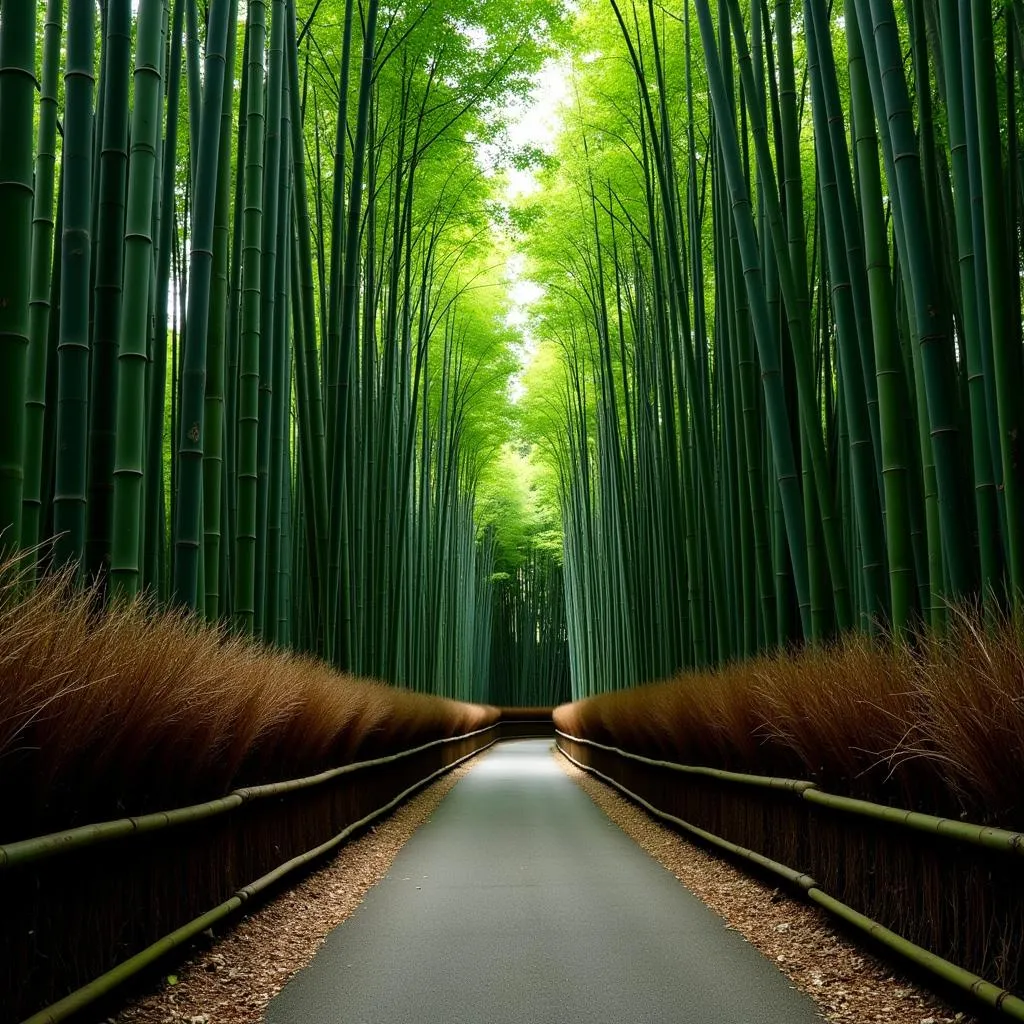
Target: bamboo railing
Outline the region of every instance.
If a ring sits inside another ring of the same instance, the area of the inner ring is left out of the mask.
[[[186,807],[79,827],[1,846],[0,851],[0,1024],[56,1024],[113,992],[126,981],[233,913],[292,873],[323,856],[445,772],[500,740],[539,728],[510,719],[464,735],[438,739],[401,752],[343,766],[303,778],[237,789],[221,798]]]
[[[752,775],[659,760],[557,731],[557,746],[568,760],[605,781],[655,815],[716,850],[781,881],[894,955],[926,972],[944,986],[1014,1020],[1024,1021],[1024,1000],[1009,990],[1022,979],[1024,892],[1022,865],[1024,834],[825,793],[810,781]]]

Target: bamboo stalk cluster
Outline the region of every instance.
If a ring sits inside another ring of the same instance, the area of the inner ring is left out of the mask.
[[[568,634],[566,628],[564,585],[561,563],[553,553],[535,547],[526,552],[523,562],[495,585],[497,613],[493,627],[492,679],[489,700],[501,706],[556,707],[570,698]]]
[[[0,27],[0,225],[0,528],[6,551],[38,551],[39,572],[67,566],[81,583],[101,580],[111,600],[149,594],[271,643],[311,652],[352,672],[462,699],[485,697],[491,656],[492,550],[480,542],[474,512],[474,482],[505,428],[504,385],[512,367],[496,305],[488,186],[475,143],[499,132],[501,104],[524,88],[549,43],[537,24],[559,20],[556,2],[531,0],[509,15],[495,2],[383,6],[376,0],[210,0],[33,0],[4,6]]]
[[[561,407],[548,412],[546,428],[560,473],[565,517],[565,575],[573,686],[578,697],[849,630],[902,635],[922,628],[942,633],[952,602],[978,603],[992,619],[1002,610],[1020,611],[1024,572],[1022,516],[1021,152],[1017,112],[1024,52],[1020,4],[923,0],[802,1],[690,0],[668,8],[651,0],[584,4],[569,123],[534,244],[550,296],[540,329],[562,365]]]

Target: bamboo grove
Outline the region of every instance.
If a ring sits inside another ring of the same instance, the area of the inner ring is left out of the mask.
[[[362,0],[3,0],[0,13],[0,524],[5,549],[26,551],[36,573],[66,570],[108,602],[149,596],[276,645],[310,651],[351,672],[461,699],[488,699],[493,632],[509,605],[493,567],[497,541],[475,518],[476,479],[509,435],[507,380],[514,367],[504,326],[490,176],[478,148],[501,149],[503,106],[527,90],[564,18],[557,0],[384,3]]]
[[[717,0],[592,0],[580,12],[566,125],[533,236],[534,274],[549,289],[539,323],[544,362],[532,371],[532,415],[559,476],[565,522],[565,587],[575,698],[854,629],[900,637],[922,629],[942,633],[951,605],[977,605],[989,616],[1020,612],[1024,570],[1021,294],[1022,149],[1018,116],[1024,61],[1021,3],[942,0]]]
[[[952,606],[972,606],[991,620],[1023,610],[1021,261],[1024,167],[1017,113],[1024,61],[1020,0],[958,3],[953,0],[579,0],[564,11],[558,0],[203,0],[3,0],[0,9],[0,524],[5,548],[27,551],[35,572],[70,571],[110,602],[146,594],[272,644],[314,652],[338,667],[442,695],[530,704],[580,696],[854,631],[897,638],[944,630]],[[507,113],[555,68],[569,90],[559,138],[549,154],[511,144]],[[522,372],[502,274],[515,245],[545,294],[535,309]],[[541,189],[510,202],[501,191],[508,168],[537,166]]]

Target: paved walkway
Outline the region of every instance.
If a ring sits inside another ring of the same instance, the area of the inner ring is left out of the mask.
[[[546,740],[506,742],[486,753],[401,851],[387,877],[369,892],[359,911],[334,931],[316,957],[268,1006],[267,1024],[639,1024],[821,1024],[811,1000],[791,989],[783,975],[614,825],[556,765]]]

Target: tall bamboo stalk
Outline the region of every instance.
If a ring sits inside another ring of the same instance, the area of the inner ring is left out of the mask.
[[[140,0],[136,37],[135,96],[132,117],[125,246],[124,306],[120,323],[115,462],[111,583],[116,592],[130,599],[139,592],[142,580],[143,508],[145,457],[147,334],[151,278],[152,231],[156,170],[156,145],[159,129],[163,49],[161,45],[162,10],[159,0]],[[169,223],[163,234],[165,241],[170,238]],[[166,345],[165,337],[156,340]]]
[[[96,13],[92,0],[69,0],[65,84],[67,124],[64,135],[64,223],[63,227],[60,338],[58,350],[58,396],[56,480],[54,498],[54,529],[57,537],[53,554],[58,564],[72,564],[75,577],[82,577],[86,524],[90,336],[89,338],[92,243],[93,120]]]
[[[192,228],[186,325],[188,333],[183,365],[181,411],[177,457],[179,490],[174,523],[174,600],[188,608],[196,609],[200,603],[199,577],[203,514],[202,470],[205,439],[204,428],[207,348],[213,264],[213,240],[216,187],[206,187],[197,192]],[[227,50],[233,0],[212,0],[206,45],[204,82],[195,180],[215,184],[220,156],[220,126],[227,65]]]
[[[30,326],[30,260],[33,207],[33,151],[32,138],[35,103],[35,63],[36,3],[6,5],[0,33],[0,120],[4,127],[4,144],[0,159],[0,222],[5,225],[6,244],[0,250],[0,278],[4,301],[0,302],[0,377],[2,392],[0,403],[0,534],[5,550],[17,550],[22,544],[22,504],[24,481],[25,406],[24,402]]]
[[[48,367],[49,334],[53,315],[50,299],[52,262],[54,245],[56,145],[59,108],[58,95],[61,51],[61,36],[64,6],[63,0],[48,0],[44,30],[39,118],[35,164],[30,312],[30,343],[25,395],[24,484],[22,544],[29,549],[42,541],[43,441],[46,411],[46,383]]]

